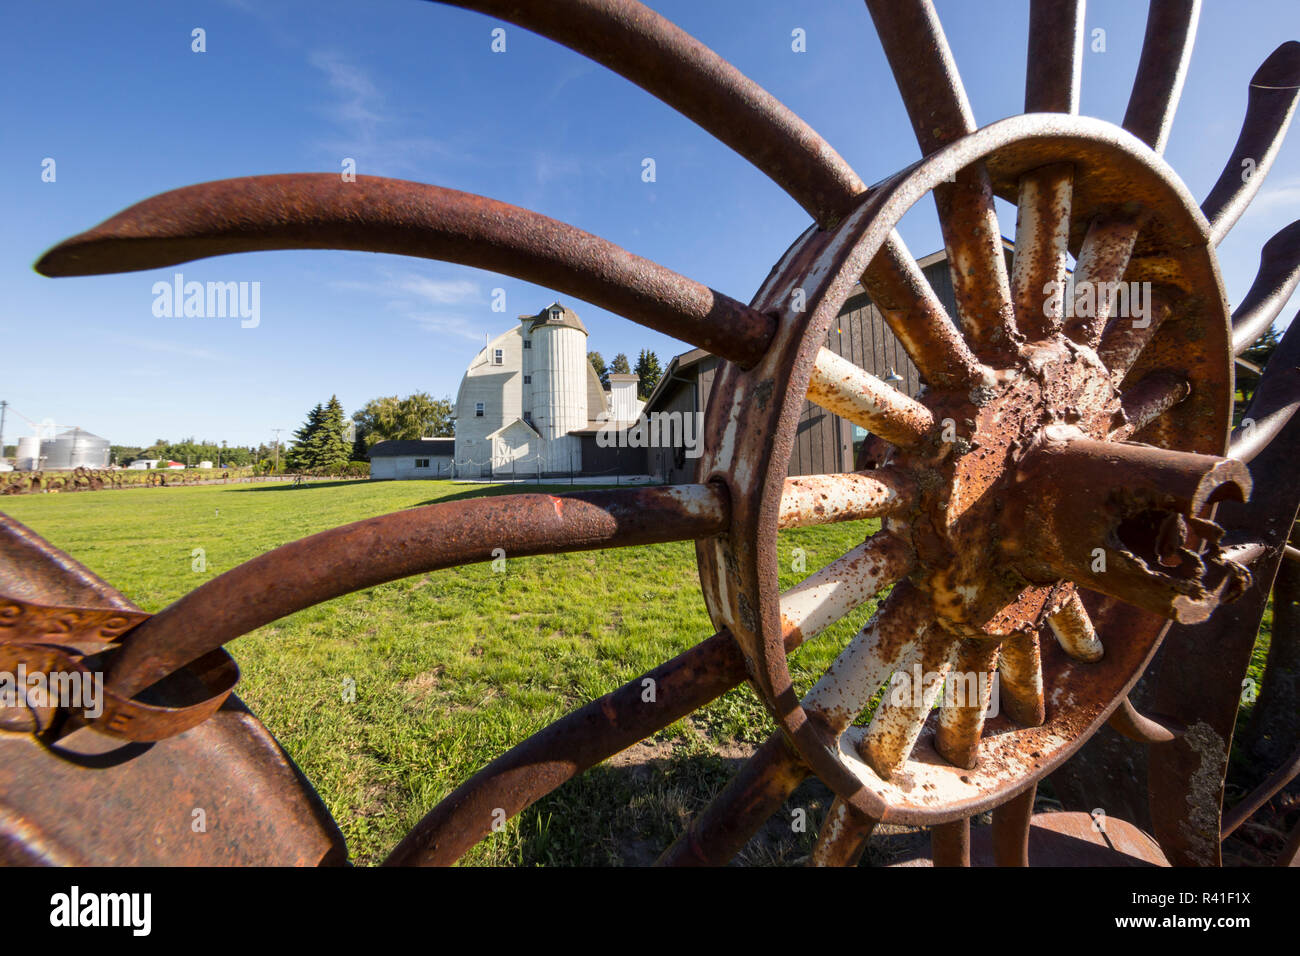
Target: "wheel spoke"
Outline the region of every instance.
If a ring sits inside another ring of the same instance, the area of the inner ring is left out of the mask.
[[[1250,348],[1269,328],[1286,305],[1300,281],[1300,219],[1274,235],[1262,248],[1260,266],[1250,289],[1232,316],[1232,347],[1234,355],[1240,355]]]
[[[1025,112],[1046,112],[1077,113],[1083,48],[1084,0],[1031,0],[1025,105]]]
[[[821,827],[809,863],[814,866],[856,866],[862,857],[872,832],[879,821],[859,811],[837,795]]]
[[[1122,309],[1109,321],[1098,347],[1098,357],[1110,373],[1112,384],[1119,387],[1145,348],[1153,339],[1161,326],[1169,317],[1172,310],[1165,296],[1154,290],[1149,295],[1147,315],[1136,317],[1130,309]],[[1121,284],[1116,291],[1121,299],[1128,297],[1127,287]]]
[[[1239,137],[1220,176],[1201,207],[1211,226],[1211,240],[1216,246],[1220,243],[1257,194],[1281,146],[1300,96],[1300,43],[1288,41],[1277,48],[1256,71],[1249,84],[1247,109]]]
[[[1097,636],[1090,617],[1077,592],[1072,592],[1069,598],[1062,607],[1048,618],[1048,622],[1054,635],[1065,652],[1075,659],[1086,662],[1096,662],[1104,656],[1104,648]]]
[[[953,688],[945,693],[945,699],[940,710],[934,748],[951,764],[971,770],[977,765],[979,745],[990,700],[999,652],[998,642],[989,640],[966,640],[961,643],[958,656],[947,679]]]
[[[1123,393],[1122,404],[1124,423],[1110,432],[1107,440],[1113,442],[1126,441],[1190,395],[1191,387],[1185,378],[1169,371],[1160,371],[1149,374]]]
[[[808,391],[808,398],[816,404],[858,425],[896,445],[914,446],[933,430],[935,424],[933,415],[924,405],[905,395],[846,359],[823,347],[818,353]]]
[[[928,599],[916,588],[903,581],[894,588],[873,617],[849,643],[803,700],[803,707],[817,714],[836,735],[849,727],[880,688],[903,663],[929,627],[932,613]]]
[[[953,182],[936,186],[934,193],[962,328],[978,354],[1002,352],[1010,347],[1013,322],[1011,294],[991,183],[983,163],[977,163],[957,173]],[[866,0],[924,156],[975,130],[975,121],[939,20],[930,0]]]
[[[344,183],[337,174],[293,174],[218,181],[178,189],[140,202],[91,230],[60,243],[41,258],[35,268],[46,276],[86,275],[151,269],[214,255],[277,249],[344,249],[407,255],[459,263],[509,275],[573,295],[747,367],[762,357],[776,328],[773,318],[595,236],[527,210],[471,194],[418,183],[372,177]]]
[[[1136,77],[1123,123],[1124,128],[1145,142],[1157,153],[1163,152],[1177,107],[1191,55],[1200,11],[1200,0],[1151,0],[1145,35]]]
[[[1056,165],[1033,170],[1020,178],[1016,238],[1011,284],[1017,328],[1032,340],[1048,338],[1061,330],[1064,320],[1064,296],[1068,275],[1068,246],[1072,192],[1072,166]]]
[[[961,389],[984,383],[993,373],[980,365],[897,232],[892,232],[883,250],[868,267],[862,278],[862,284],[926,382],[934,387]]]
[[[1001,645],[998,664],[999,672],[1000,707],[1010,718],[1023,727],[1039,727],[1045,721],[1045,703],[1039,639],[1037,632],[1026,634],[1016,634],[1004,640]]]
[[[1095,220],[1088,229],[1077,257],[1072,314],[1066,323],[1066,334],[1075,342],[1093,349],[1097,349],[1115,301],[1111,291],[1116,289],[1127,269],[1141,225],[1137,218],[1117,217]]]
[[[867,602],[883,589],[903,579],[915,566],[915,556],[910,546],[902,537],[882,531],[785,592],[781,596],[781,624],[787,653],[818,634],[833,623]]]
[[[900,669],[906,677],[899,685],[891,685],[876,710],[865,735],[859,745],[859,754],[881,778],[888,779],[905,763],[928,719],[959,650],[961,641],[937,626],[931,626],[904,660]]]
[[[780,528],[801,527],[887,516],[909,509],[915,504],[918,494],[914,479],[903,469],[886,468],[870,472],[803,476],[786,479],[777,523]]]

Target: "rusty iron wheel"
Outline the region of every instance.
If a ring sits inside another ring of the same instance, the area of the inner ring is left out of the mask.
[[[929,0],[867,0],[924,158],[869,189],[825,141],[766,92],[664,18],[629,0],[577,0],[547,5],[468,0],[463,5],[547,35],[620,73],[696,121],[777,181],[813,217],[748,306],[577,229],[483,197],[397,180],[317,174],[254,177],[189,186],[145,201],[49,251],[37,265],[44,275],[86,275],[162,267],[207,256],[266,249],[333,248],[391,252],[477,265],[572,294],[712,352],[725,360],[708,409],[705,450],[695,485],[560,495],[518,495],[426,507],[357,523],[293,543],[223,574],[127,632],[110,660],[109,688],[128,699],[252,629],[316,602],[412,573],[488,559],[498,546],[518,555],[695,539],[705,599],[718,634],[653,671],[659,706],[640,707],[641,677],[559,721],[496,760],[434,808],[391,854],[390,863],[451,863],[489,832],[500,810],[511,816],[582,771],[750,679],[779,728],[664,856],[662,863],[725,863],[810,772],[837,794],[812,856],[815,863],[853,863],[879,821],[933,826],[935,862],[968,861],[970,816],[993,808],[996,861],[1024,862],[1035,786],[1108,720],[1153,743],[1181,731],[1139,712],[1126,699],[1173,621],[1194,627],[1252,586],[1248,564],[1281,545],[1225,539],[1215,508],[1251,496],[1250,460],[1286,427],[1300,390],[1284,380],[1262,425],[1230,446],[1234,357],[1271,325],[1296,283],[1300,255],[1289,233],[1267,248],[1257,284],[1234,314],[1226,302],[1214,250],[1263,182],[1296,106],[1300,43],[1283,44],[1254,76],[1243,132],[1210,196],[1199,207],[1162,155],[1188,61],[1199,6],[1195,0],[1153,0],[1133,94],[1122,126],[1078,116],[1082,0],[1034,0],[1031,11],[1025,114],[977,129],[940,25]],[[911,398],[820,346],[830,323],[860,281],[920,371],[926,388]],[[847,474],[786,478],[794,432],[805,397],[878,436],[878,466]],[[775,546],[779,528],[879,517],[881,532],[781,595]],[[926,194],[936,202],[959,312],[949,317],[894,228]],[[786,655],[891,585],[876,614],[802,700],[791,684]],[[9,596],[58,603],[49,578],[0,574]],[[10,522],[11,557],[71,566]],[[1014,260],[1007,268],[993,199],[1018,206]],[[854,726],[866,704],[899,674],[919,677],[902,697],[886,693],[867,727]],[[1116,289],[1150,290],[1136,315]],[[985,720],[991,690],[997,674],[1002,714]],[[968,694],[935,702],[961,676]],[[340,857],[335,835],[326,833],[323,859]],[[1255,159],[1255,175],[1239,177],[1242,157]]]

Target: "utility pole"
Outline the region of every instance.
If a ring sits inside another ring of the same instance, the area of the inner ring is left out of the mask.
[[[272,430],[275,435],[274,458],[274,466],[273,473],[279,474],[279,434],[286,429],[280,428],[273,428]]]
[[[8,402],[4,400],[0,400],[0,460],[5,459],[3,438],[5,415],[6,415]]]

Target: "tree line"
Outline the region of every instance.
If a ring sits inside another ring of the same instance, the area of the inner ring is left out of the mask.
[[[599,352],[593,351],[588,352],[588,359],[601,381],[605,382],[607,375],[611,373],[628,374],[635,372],[639,377],[638,388],[638,397],[643,400],[647,399],[663,374],[659,359],[653,351],[642,348],[635,366],[631,366],[627,355],[621,352],[616,355],[611,363],[607,364]]]

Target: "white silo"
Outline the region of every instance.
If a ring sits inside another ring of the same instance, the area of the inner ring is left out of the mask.
[[[532,367],[533,425],[542,437],[543,470],[553,472],[564,472],[581,469],[581,445],[579,437],[569,434],[587,426],[587,331],[575,313],[556,302],[535,316],[530,329],[533,344]]]
[[[15,469],[21,471],[35,471],[40,469],[40,452],[41,440],[40,436],[21,436],[18,441],[15,459]]]

